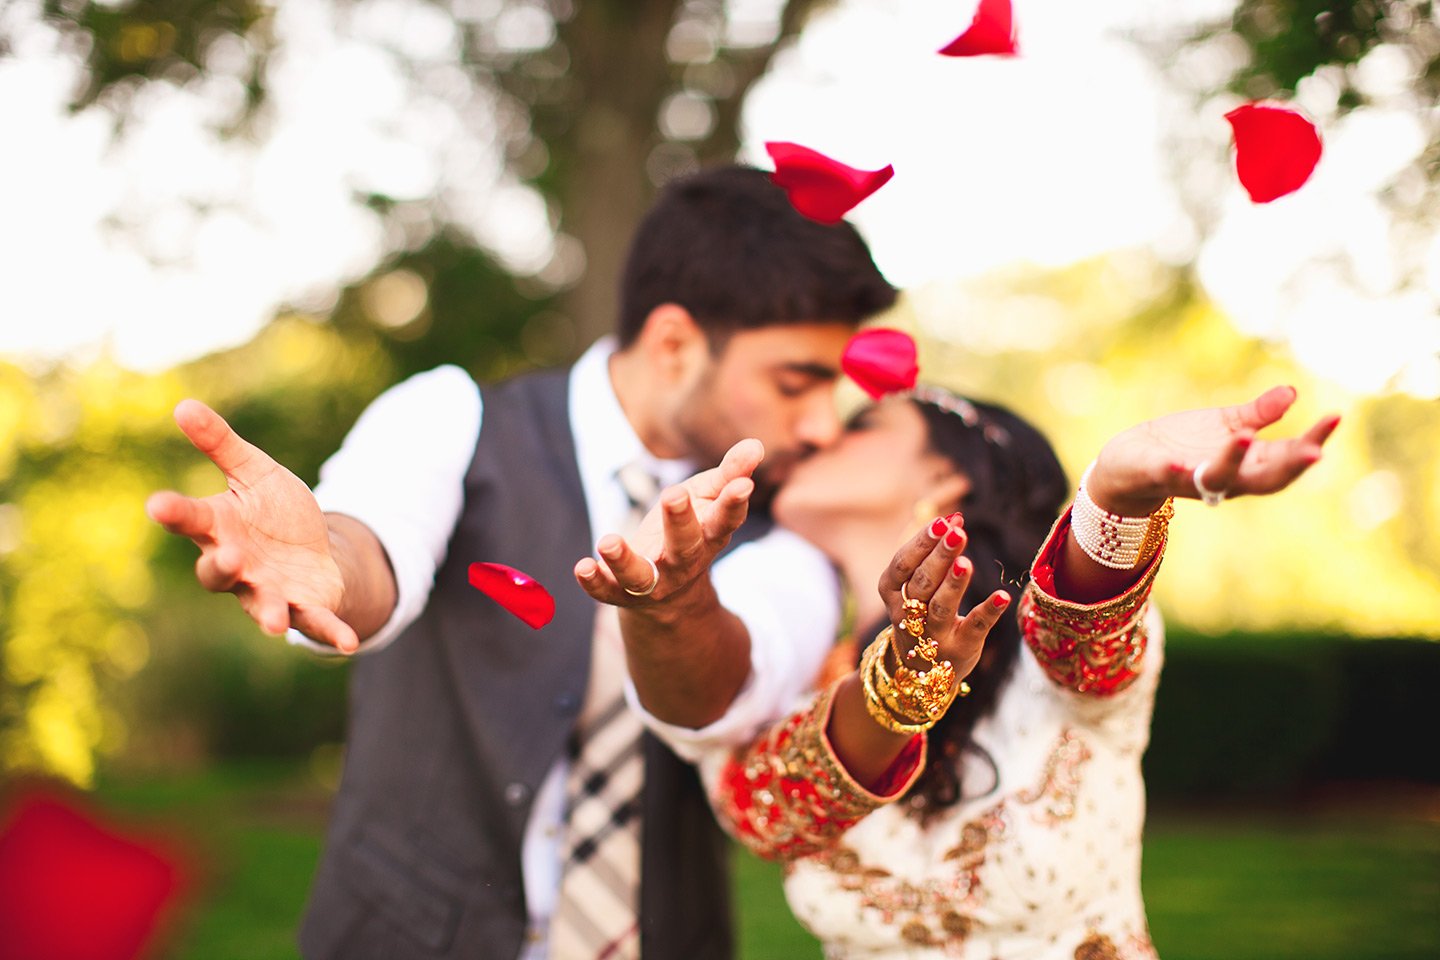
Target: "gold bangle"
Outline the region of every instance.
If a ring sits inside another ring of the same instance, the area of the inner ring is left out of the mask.
[[[934,725],[933,719],[922,722],[906,722],[890,712],[876,687],[875,678],[876,673],[888,680],[883,668],[883,656],[888,642],[881,636],[866,649],[859,668],[867,711],[877,724],[888,731],[904,735],[913,735],[927,731]]]

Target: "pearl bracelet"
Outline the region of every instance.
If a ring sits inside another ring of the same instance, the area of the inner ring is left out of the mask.
[[[1093,464],[1084,472],[1072,506],[1071,525],[1078,545],[1094,561],[1111,569],[1130,570],[1151,558],[1159,547],[1174,511],[1169,499],[1153,514],[1143,517],[1125,517],[1105,511],[1096,504],[1087,492],[1086,483],[1093,468]]]

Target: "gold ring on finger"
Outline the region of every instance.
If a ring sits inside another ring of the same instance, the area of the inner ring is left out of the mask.
[[[924,635],[925,629],[925,622],[928,617],[928,602],[910,598],[906,589],[907,584],[902,583],[901,591],[902,605],[902,617],[901,626],[912,636],[918,638]]]

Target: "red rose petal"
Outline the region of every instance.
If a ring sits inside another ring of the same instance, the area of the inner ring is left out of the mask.
[[[892,165],[873,171],[866,171],[847,166],[809,148],[789,142],[767,142],[765,147],[777,168],[770,178],[778,186],[785,190],[793,206],[803,215],[819,222],[829,224],[838,223],[847,212],[890,180],[894,173]]]
[[[1013,56],[1018,52],[1018,47],[1011,0],[980,0],[976,13],[968,29],[938,52],[943,55],[955,57],[981,56],[986,55]]]
[[[468,567],[468,579],[471,584],[534,629],[540,629],[550,622],[555,612],[555,602],[552,596],[538,581],[521,571],[499,563],[475,562]]]
[[[133,960],[150,946],[167,905],[180,889],[180,871],[176,864],[157,851],[109,830],[57,798],[34,794],[19,801],[0,837],[0,954],[8,960]]]
[[[842,355],[842,369],[871,397],[877,399],[885,394],[914,388],[918,374],[916,343],[910,335],[898,330],[883,328],[871,328],[858,333],[849,341]]]
[[[1254,203],[1267,203],[1297,190],[1307,182],[1323,153],[1320,137],[1315,125],[1296,109],[1276,104],[1247,103],[1225,114],[1233,129],[1236,148],[1236,172],[1241,183]]]

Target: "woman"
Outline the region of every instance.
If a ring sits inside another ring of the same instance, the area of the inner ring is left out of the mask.
[[[1147,600],[1164,553],[1173,497],[1206,498],[1278,492],[1316,462],[1339,418],[1327,418],[1291,441],[1257,440],[1256,431],[1277,421],[1295,400],[1291,388],[1275,388],[1246,405],[1178,413],[1130,429],[1106,443],[1071,505],[1045,534],[1068,488],[1044,438],[1012,414],[928,388],[882,402],[859,415],[839,444],[799,466],[775,503],[776,518],[820,546],[855,586],[860,642],[844,655],[838,679],[819,678],[815,698],[738,751],[719,745],[701,763],[721,820],[753,851],[787,862],[785,892],[798,918],[825,943],[827,957],[1120,958],[1153,958],[1138,882],[1144,799],[1140,767],[1161,663],[1161,624]],[[938,515],[907,540],[920,505]],[[1005,616],[1023,571],[1030,571],[1014,616]],[[676,569],[662,556],[650,588]],[[862,588],[880,571],[878,594]]]

